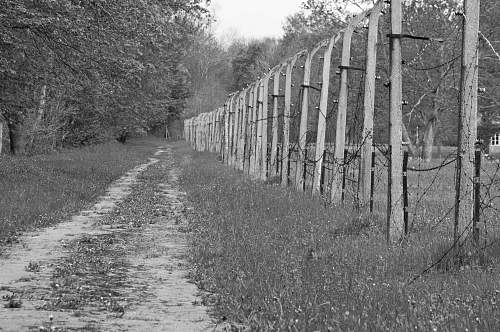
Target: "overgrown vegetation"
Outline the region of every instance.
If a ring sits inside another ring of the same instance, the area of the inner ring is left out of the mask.
[[[109,184],[120,177],[126,171],[143,162],[162,141],[150,138],[133,140],[130,144],[109,143],[51,154],[31,157],[17,157],[3,156],[0,160],[0,185],[2,192],[0,199],[0,243],[7,241],[15,241],[17,234],[21,231],[49,225],[68,217],[86,206],[106,189]]]
[[[101,0],[95,1],[57,0],[0,0],[0,106],[0,123],[8,134],[11,153],[23,154],[30,151],[46,150],[62,145],[86,145],[101,142],[113,137],[122,138],[128,133],[144,130],[150,131],[163,126],[182,113],[186,98],[189,94],[189,75],[183,61],[193,38],[209,22],[204,0],[180,1],[139,1],[127,0],[117,1]]]
[[[193,278],[201,288],[217,294],[215,313],[218,318],[246,325],[252,330],[335,331],[494,331],[500,328],[498,301],[500,300],[499,248],[495,241],[488,249],[486,260],[479,266],[470,261],[464,261],[460,269],[449,269],[450,265],[442,264],[424,274],[420,274],[435,261],[451,246],[449,240],[428,228],[417,231],[404,246],[388,247],[385,243],[383,233],[384,221],[367,216],[360,216],[338,207],[326,206],[319,200],[269,184],[253,182],[236,171],[221,166],[214,155],[197,153],[185,169],[182,185],[194,207],[191,218],[193,233],[191,258],[196,267]]]
[[[403,2],[404,33],[415,36],[430,37],[430,41],[406,39],[403,45],[403,74],[404,78],[403,96],[408,105],[403,108],[404,141],[410,142],[410,152],[415,156],[419,155],[419,146],[426,161],[431,161],[433,145],[456,145],[458,120],[457,112],[460,60],[462,15],[455,15],[461,11],[461,1],[451,0],[412,0]],[[223,45],[209,35],[194,42],[198,53],[190,60],[189,70],[196,78],[197,86],[193,86],[194,96],[188,101],[189,107],[186,117],[215,110],[223,105],[228,94],[242,89],[267,73],[269,69],[282,62],[300,50],[310,49],[320,41],[331,37],[345,27],[352,15],[373,6],[374,0],[308,0],[303,2],[301,10],[287,18],[283,27],[284,33],[281,39],[242,40],[235,38],[230,45]],[[482,0],[481,5],[481,29],[479,85],[486,90],[479,98],[479,138],[488,142],[493,133],[499,130],[498,117],[500,75],[498,57],[490,47],[499,48],[500,26],[495,18],[500,14],[500,6],[496,0]],[[374,139],[376,143],[388,143],[388,118],[389,46],[390,21],[388,15],[383,15],[380,22],[378,49],[377,81],[376,94]],[[362,98],[361,86],[364,79],[361,74],[351,71],[349,82],[350,86],[348,120],[351,128],[347,131],[348,141],[363,141],[360,137],[362,121],[359,102]],[[366,29],[360,26],[352,41],[351,66],[361,68],[365,66]],[[330,79],[329,102],[338,98],[338,77],[335,70],[340,62],[340,46],[334,50]],[[292,79],[297,88],[292,93],[292,104],[300,106],[298,88],[302,80],[302,74],[298,70]],[[328,132],[334,133],[336,124],[334,112],[327,124]],[[321,65],[312,72],[312,82],[319,82]],[[310,93],[311,104],[318,104],[319,94]],[[335,139],[326,135],[327,142]],[[315,136],[315,128],[310,135]]]

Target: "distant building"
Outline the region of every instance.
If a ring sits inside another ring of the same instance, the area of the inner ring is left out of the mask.
[[[490,139],[489,148],[489,154],[491,154],[500,155],[500,132],[496,132]]]

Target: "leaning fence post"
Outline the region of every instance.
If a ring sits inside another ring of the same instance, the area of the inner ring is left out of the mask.
[[[212,119],[213,123],[212,132],[212,152],[216,153],[217,151],[217,128],[218,124],[217,117],[217,110],[213,110],[215,111],[212,111]]]
[[[269,100],[269,81],[273,73],[279,66],[275,66],[263,79],[262,96],[262,111],[263,109],[261,120],[262,127],[261,136],[261,165],[260,176],[262,180],[267,180],[268,150],[268,120],[269,112],[268,108]]]
[[[226,100],[226,102],[224,105],[224,116],[223,114],[224,120],[224,163],[228,164],[229,163],[228,158],[229,160],[229,110],[228,108],[229,100]]]
[[[209,132],[209,125],[208,120],[207,113],[204,113],[202,116],[202,122],[203,140],[203,150],[204,152],[208,151],[209,139],[208,130]]]
[[[302,96],[301,115],[299,131],[299,142],[298,149],[299,147],[298,160],[298,168],[296,174],[296,186],[297,190],[305,191],[305,178],[302,173],[303,173],[302,164],[306,159],[307,132],[309,101],[309,93],[311,73],[313,59],[316,53],[323,47],[327,46],[329,41],[325,39],[315,46],[307,55],[304,66],[304,72],[302,88]]]
[[[359,175],[359,179],[361,186],[361,206],[365,206],[368,201],[371,203],[370,211],[372,211],[372,202],[370,196],[371,192],[372,174],[373,130],[373,124],[375,100],[376,80],[377,48],[378,28],[381,11],[384,5],[384,1],[378,1],[370,11],[366,49],[365,75],[364,96],[364,115],[362,136],[361,161],[361,170]]]
[[[264,110],[263,107],[263,89],[264,91],[263,83],[264,79],[261,79],[258,84],[258,97],[257,106],[256,129],[255,154],[255,161],[254,165],[253,174],[257,179],[261,177],[260,171],[261,173],[261,159],[262,155],[261,151],[262,145],[262,138],[263,124],[262,122]]]
[[[352,19],[345,30],[343,36],[343,43],[340,70],[340,87],[338,100],[337,119],[335,144],[334,157],[334,163],[335,163],[332,182],[331,195],[331,199],[333,203],[340,203],[342,199],[342,194],[341,187],[343,176],[341,170],[338,165],[342,165],[344,163],[344,159],[346,124],[348,103],[348,72],[350,68],[351,46],[352,35],[357,25],[364,19],[365,19],[368,12],[365,11]]]
[[[214,117],[214,113],[213,111],[209,113],[210,125],[209,130],[210,142],[210,146],[209,148],[210,152],[214,152],[214,143],[215,139],[214,132],[215,124]]]
[[[280,78],[281,72],[284,67],[282,63],[274,73],[273,80],[273,95],[272,93],[273,101],[272,129],[271,151],[270,162],[272,171],[270,175],[276,175],[279,173],[278,164],[278,139],[279,115],[278,104],[280,84]]]
[[[245,153],[245,139],[247,131],[247,119],[248,115],[246,102],[247,96],[248,88],[243,90],[241,97],[241,122],[240,120],[241,125],[240,136],[238,139],[238,169],[243,170],[244,169]]]
[[[325,191],[325,174],[326,154],[326,150],[323,151],[322,160],[321,174],[320,183],[320,194],[323,195]]]
[[[194,117],[196,118],[193,118],[192,126],[193,136],[193,141],[192,145],[194,150],[197,151],[198,151],[198,126],[197,124],[198,120],[198,116]]]
[[[303,55],[308,51],[302,50],[293,56],[288,63],[286,73],[285,98],[285,103],[283,121],[283,138],[282,145],[283,165],[287,166],[290,156],[289,152],[290,132],[290,125],[291,105],[291,101],[292,75],[295,64],[299,57]],[[289,176],[289,172],[288,167],[284,171],[282,168],[281,185],[285,187],[288,185]]]
[[[256,159],[256,147],[257,125],[258,101],[258,95],[260,83],[258,80],[253,87],[253,95],[251,113],[252,115],[251,120],[249,146],[249,163],[248,174],[252,176],[254,175]]]
[[[229,110],[230,118],[229,116],[230,124],[229,122],[230,128],[230,133],[229,131],[230,139],[230,151],[229,149],[230,157],[230,165],[232,166],[234,165],[236,160],[235,147],[235,141],[234,143],[236,128],[236,113],[235,108],[234,101],[237,96],[237,93],[234,93],[230,99]]]
[[[332,54],[334,46],[338,42],[342,35],[342,31],[341,31],[330,39],[327,50],[324,55],[322,78],[322,85],[320,101],[320,105],[317,128],[317,135],[315,157],[315,166],[313,184],[313,194],[321,194],[321,189],[322,168],[323,160],[323,153],[325,149],[326,120],[328,111],[328,101],[329,83],[331,63]]]
[[[233,167],[236,168],[238,167],[238,161],[239,163],[238,157],[239,153],[238,148],[238,141],[239,143],[238,137],[240,133],[240,118],[241,110],[240,112],[241,101],[240,96],[242,92],[238,92],[235,96],[236,100],[236,106],[234,112],[235,116],[234,117],[234,122],[233,139],[232,137],[233,145]]]
[[[197,118],[196,124],[197,132],[197,151],[202,151],[203,147],[203,130],[202,115],[199,115]]]
[[[252,110],[254,97],[254,93],[253,84],[248,87],[249,91],[249,95],[247,107],[247,117],[245,125],[247,130],[245,130],[246,134],[245,136],[243,166],[245,174],[249,174],[250,162],[250,143],[252,128]]]
[[[223,141],[222,138],[222,131],[221,129],[223,124],[222,115],[221,117],[222,112],[220,106],[217,110],[217,119],[218,123],[217,128],[217,151],[221,156],[222,154],[222,147],[221,145]]]

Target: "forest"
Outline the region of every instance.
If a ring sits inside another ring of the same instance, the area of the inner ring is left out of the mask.
[[[0,116],[4,152],[15,154],[38,153],[69,146],[82,146],[113,139],[124,141],[131,135],[163,132],[165,126],[174,121],[212,110],[222,105],[228,94],[239,90],[300,49],[309,48],[342,28],[357,9],[361,10],[374,1],[330,0],[304,0],[300,11],[286,18],[281,39],[248,40],[235,36],[223,42],[213,33],[214,16],[210,13],[210,2],[202,0],[135,1],[85,0],[0,0]],[[461,20],[456,16],[461,4],[455,0],[411,0],[404,3],[404,28],[410,35],[429,37],[431,42],[405,41],[403,47],[404,69],[404,134],[412,147],[422,145],[424,154],[429,155],[433,145],[455,145],[457,134],[457,114],[461,40]],[[500,87],[500,57],[493,49],[500,49],[500,25],[496,19],[500,14],[500,6],[495,0],[483,0],[481,4],[480,109],[479,136],[486,141],[497,130]],[[388,92],[377,93],[375,140],[383,144],[387,139]],[[388,80],[388,39],[381,34],[378,46],[378,73],[381,84]],[[361,30],[353,41],[353,63],[362,64],[365,33]],[[389,19],[386,14],[382,20],[381,33],[386,31]],[[355,91],[348,96],[353,102],[361,96]],[[353,77],[352,84],[357,86],[362,77]],[[339,93],[333,89],[332,96]]]
[[[43,152],[66,146],[80,146],[102,142],[114,138],[123,141],[133,133],[150,132],[166,124],[170,119],[181,116],[190,91],[188,70],[183,63],[195,35],[208,26],[208,12],[202,0],[139,1],[83,0],[0,0],[0,114],[6,151],[16,154]]]
[[[458,123],[460,68],[463,20],[460,15],[462,2],[454,0],[434,0],[428,1],[415,0],[404,2],[403,30],[408,37],[403,43],[403,139],[408,142],[411,154],[418,154],[426,160],[431,160],[433,147],[456,146]],[[194,87],[194,94],[189,100],[186,114],[191,115],[214,110],[223,105],[228,93],[238,91],[260,78],[276,65],[303,49],[311,49],[320,41],[331,37],[346,25],[346,21],[356,12],[373,5],[373,1],[308,0],[303,2],[301,11],[287,18],[283,28],[284,32],[283,38],[245,41],[236,39],[228,45],[222,45],[209,33],[200,36],[198,51],[192,54],[194,63],[202,64],[199,71],[191,71],[198,85]],[[480,87],[478,133],[486,149],[492,134],[499,130],[498,108],[499,104],[500,58],[496,50],[500,47],[500,25],[496,19],[500,13],[500,6],[496,1],[484,0],[481,4],[480,61],[479,65]],[[389,83],[389,15],[382,15],[378,44],[376,101],[374,138],[376,144],[386,144],[388,138]],[[349,81],[350,86],[347,137],[348,142],[356,143],[355,133],[360,132],[363,120],[361,108],[363,75],[351,70]],[[353,40],[351,62],[352,67],[363,68],[365,61],[364,55],[367,31],[366,27],[357,30]],[[340,49],[332,60],[330,79],[334,87],[329,91],[333,118],[335,114],[334,102],[338,97],[338,79],[336,69],[340,63]],[[335,127],[327,128],[327,141],[333,142]],[[320,65],[312,73],[314,83],[319,81]],[[295,87],[301,84],[301,77],[299,72],[293,79]],[[310,104],[317,105],[319,95],[311,96]],[[292,113],[299,114],[298,103],[293,102],[296,106]],[[336,121],[327,121],[333,125]]]

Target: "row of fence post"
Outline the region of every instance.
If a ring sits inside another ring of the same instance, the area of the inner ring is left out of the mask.
[[[322,78],[320,83],[320,97],[316,131],[313,153],[314,168],[312,178],[312,193],[327,196],[332,203],[340,203],[344,198],[343,188],[346,141],[345,134],[349,90],[348,79],[350,70],[363,70],[365,79],[364,87],[362,143],[359,175],[360,191],[359,204],[373,211],[374,166],[375,156],[373,149],[373,131],[377,58],[377,42],[379,19],[383,11],[385,1],[378,1],[374,6],[351,19],[346,28],[340,31],[331,38],[320,42],[311,51],[303,50],[272,69],[262,78],[240,91],[230,95],[223,106],[213,111],[185,120],[184,135],[196,150],[220,153],[225,163],[243,171],[250,176],[263,180],[278,176],[282,186],[288,186],[291,179],[289,162],[290,158],[290,126],[292,91],[292,76],[298,59],[305,56],[300,111],[297,170],[294,179],[296,190],[304,191],[308,158],[306,139],[310,117],[309,90],[311,86],[311,67],[315,57],[323,48]],[[388,36],[390,40],[391,55],[388,188],[387,205],[387,241],[392,242],[401,240],[408,231],[408,199],[406,170],[409,156],[403,155],[402,138],[402,94],[401,57],[402,19],[401,0],[391,0],[390,4],[391,12],[391,32]],[[334,171],[329,183],[325,183],[325,148],[326,120],[329,115],[328,101],[330,84],[330,72],[333,50],[342,39],[341,60],[339,65],[340,83],[336,117],[335,146],[333,158]],[[368,36],[366,44],[365,68],[350,67],[351,38],[355,29],[368,19]],[[468,98],[462,101],[462,121],[470,121],[462,124],[462,129],[467,128],[472,131],[462,139],[457,164],[469,164],[468,159],[462,157],[475,134],[471,128],[471,113],[477,100]],[[463,90],[471,95],[470,86],[477,86],[477,71],[462,73]],[[457,218],[466,213],[460,207],[467,194],[457,187]],[[468,168],[458,168],[457,175],[470,175]],[[462,186],[470,188],[469,183],[459,176]],[[284,87],[280,86],[280,75],[285,75]],[[279,98],[284,98],[284,107],[280,111]],[[471,54],[468,61],[478,60]],[[464,221],[457,221],[461,230]],[[465,76],[472,82],[463,82]],[[270,88],[269,83],[272,78],[274,85]],[[469,5],[464,8],[472,12]]]
[[[209,113],[205,113],[193,118],[185,120],[185,136],[196,150],[218,152],[222,154],[224,162],[244,171],[251,176],[264,180],[271,176],[280,176],[279,181],[282,186],[287,186],[291,179],[289,163],[290,153],[290,127],[292,88],[292,76],[298,58],[305,57],[305,62],[303,67],[302,98],[299,127],[297,168],[294,179],[296,190],[305,190],[305,177],[308,160],[306,138],[310,117],[309,90],[311,86],[311,69],[315,57],[324,49],[322,56],[322,78],[320,83],[320,95],[316,141],[313,148],[314,171],[311,185],[313,194],[329,195],[329,199],[334,203],[340,203],[343,197],[342,190],[346,124],[348,103],[348,78],[350,70],[363,70],[365,75],[364,104],[363,147],[361,151],[361,169],[359,174],[361,186],[360,205],[373,207],[373,171],[372,167],[373,117],[375,102],[375,88],[377,57],[376,50],[379,20],[385,3],[379,0],[374,7],[355,16],[346,27],[331,38],[320,42],[311,51],[305,50],[299,52],[286,61],[275,67],[261,79],[243,90],[229,96],[223,107]],[[331,179],[327,185],[324,175],[326,120],[329,115],[328,100],[333,49],[342,41],[342,50],[341,61],[339,65],[340,83],[337,112],[335,147],[332,163],[336,166]],[[352,35],[361,24],[368,19],[368,36],[366,44],[366,55],[365,68],[350,67]],[[284,110],[279,110],[279,98],[284,98]],[[284,87],[280,87],[280,74],[285,76]],[[268,83],[273,78],[272,94]],[[272,116],[267,112],[272,106]],[[268,128],[272,136],[268,138]],[[400,225],[404,224],[401,216]],[[282,117],[281,125],[277,124]],[[225,148],[219,151],[222,144]],[[284,89],[284,95],[279,94]],[[402,231],[402,227],[395,227]]]

